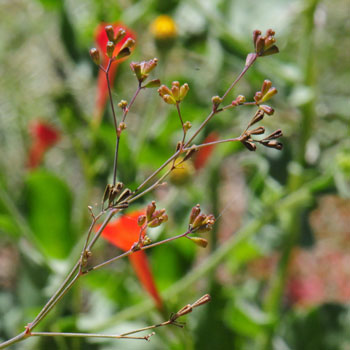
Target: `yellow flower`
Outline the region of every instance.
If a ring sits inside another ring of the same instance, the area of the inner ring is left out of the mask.
[[[151,32],[157,40],[161,40],[172,39],[176,37],[177,35],[177,28],[176,24],[173,19],[169,16],[167,15],[160,15],[152,22],[150,28]]]

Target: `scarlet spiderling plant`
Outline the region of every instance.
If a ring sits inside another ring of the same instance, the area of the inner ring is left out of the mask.
[[[192,311],[195,307],[200,306],[210,301],[210,296],[206,294],[195,302],[185,306],[162,323],[120,334],[63,333],[45,332],[33,332],[34,328],[38,325],[81,277],[127,256],[131,257],[140,256],[146,250],[184,237],[201,247],[206,247],[207,241],[199,235],[211,230],[215,222],[215,216],[202,213],[199,204],[195,205],[189,214],[188,227],[186,231],[160,241],[152,242],[145,231],[162,225],[169,219],[165,209],[158,209],[155,200],[149,204],[144,212],[134,212],[138,233],[132,225],[132,233],[124,229],[129,225],[123,216],[113,222],[113,218],[131,206],[133,202],[159,186],[169,174],[191,159],[196,152],[203,149],[210,149],[217,144],[231,142],[240,142],[250,151],[255,151],[258,145],[281,150],[283,145],[276,140],[282,136],[282,131],[278,129],[266,137],[256,137],[265,133],[265,127],[255,125],[262,121],[266,115],[273,115],[274,109],[265,104],[277,91],[267,79],[263,82],[261,90],[256,93],[252,101],[248,101],[241,95],[227,103],[229,93],[258,58],[278,53],[278,49],[275,44],[274,31],[270,29],[264,35],[256,29],[253,34],[254,52],[248,54],[242,71],[222,96],[213,96],[210,113],[190,136],[191,123],[184,120],[180,107],[189,90],[189,84],[174,81],[170,87],[161,84],[159,79],[148,80],[149,75],[156,67],[158,62],[156,58],[140,62],[132,62],[130,66],[137,80],[136,90],[129,103],[122,99],[117,106],[121,109],[121,115],[117,117],[111,92],[111,71],[116,64],[130,55],[135,44],[134,38],[122,26],[108,25],[104,28],[107,41],[104,47],[91,49],[90,54],[93,61],[100,68],[100,76],[104,75],[111,107],[116,136],[116,142],[113,169],[113,182],[107,185],[102,200],[102,208],[96,215],[92,207],[88,207],[92,218],[81,253],[75,265],[61,285],[38,314],[33,321],[25,326],[25,330],[13,338],[0,344],[0,349],[33,336],[95,337],[121,339],[121,338],[150,340],[153,333],[142,336],[135,336],[136,333],[169,325],[184,327],[182,323],[176,322],[178,318]],[[149,88],[158,88],[158,92],[163,101],[176,109],[182,130],[182,136],[176,145],[174,153],[156,170],[135,188],[131,189],[117,180],[118,159],[120,139],[126,128],[127,115],[141,91]],[[198,145],[192,143],[207,124],[217,115],[230,109],[255,106],[256,110],[241,134],[234,138],[220,139],[218,135]],[[91,258],[95,244],[101,236],[121,248],[124,252],[95,266]],[[152,284],[150,274],[146,277],[144,268],[139,276],[159,307],[161,306],[161,300]],[[139,264],[135,269],[140,271]],[[161,175],[163,169],[168,169]]]

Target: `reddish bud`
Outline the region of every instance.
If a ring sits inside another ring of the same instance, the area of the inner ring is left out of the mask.
[[[274,113],[274,109],[271,107],[267,105],[260,105],[259,108],[260,109],[264,111],[267,115],[273,115]]]
[[[200,208],[200,204],[198,204],[192,208],[189,221],[189,224],[193,224],[194,222],[194,221],[200,213],[201,209]]]
[[[253,40],[254,46],[256,46],[256,42],[258,37],[261,35],[261,31],[259,30],[254,30],[253,33]]]
[[[150,221],[152,218],[152,216],[156,208],[156,206],[155,201],[153,201],[147,206],[146,211],[146,216],[148,221]]]
[[[141,215],[140,217],[139,215],[137,222],[138,226],[142,227],[145,223],[146,221],[146,217],[145,215]]]
[[[112,42],[114,42],[114,29],[112,25],[109,25],[105,27],[105,31],[107,35],[108,40]]]
[[[126,31],[122,28],[120,28],[117,33],[113,41],[114,41],[115,45],[116,44],[125,37],[126,33]]]
[[[262,85],[261,91],[264,96],[272,86],[272,82],[268,80],[264,80],[263,84]]]
[[[259,91],[255,93],[254,99],[257,104],[259,104],[262,100],[263,96],[262,92]]]
[[[91,48],[89,52],[93,62],[97,65],[101,64],[100,63],[100,55],[99,51],[95,48]]]
[[[108,41],[106,47],[106,52],[108,57],[111,58],[113,57],[113,53],[115,48],[115,44],[111,41]]]
[[[199,214],[194,220],[192,226],[192,228],[196,228],[202,226],[206,218],[206,215],[204,214]]]

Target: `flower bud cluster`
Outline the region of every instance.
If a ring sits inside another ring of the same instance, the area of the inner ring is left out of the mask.
[[[156,67],[158,63],[158,59],[157,58],[153,58],[153,59],[147,61],[137,62],[131,62],[130,66],[132,70],[135,74],[139,82],[140,83],[144,82],[148,77],[150,72]],[[159,79],[155,79],[146,84],[144,87],[150,88],[151,87],[157,87],[161,84]]]
[[[191,232],[196,232],[200,233],[209,232],[212,228],[215,222],[215,218],[212,214],[208,215],[201,213],[200,205],[198,204],[192,208],[189,220],[189,228]]]
[[[160,226],[163,223],[168,221],[168,216],[165,212],[165,209],[157,210],[156,209],[156,205],[155,201],[153,201],[147,206],[146,210],[146,214],[138,217],[138,225],[141,227],[145,225],[152,228]]]
[[[277,95],[277,89],[274,87],[272,87],[272,82],[268,80],[265,80],[262,85],[262,86],[261,90],[255,93],[254,99],[256,104],[259,105],[267,101],[272,98],[276,93]],[[261,109],[265,109],[263,110],[269,115],[273,114],[273,110],[271,107],[263,105]]]
[[[255,30],[253,33],[253,41],[256,53],[259,57],[266,56],[278,53],[279,51],[278,47],[275,44],[276,40],[274,37],[275,33],[272,29],[268,29],[266,32],[265,36],[260,35],[262,34],[260,30]]]
[[[121,59],[130,55],[132,50],[135,45],[135,40],[131,38],[128,38],[115,55],[116,45],[124,38],[126,34],[125,30],[121,28],[115,33],[114,29],[112,25],[109,25],[105,27],[106,34],[108,38],[108,41],[106,45],[106,54],[110,59],[117,60]],[[93,48],[89,50],[91,58],[96,65],[100,65],[101,61],[99,49]]]
[[[171,104],[176,104],[181,102],[186,96],[189,90],[189,87],[187,83],[186,83],[181,86],[179,82],[177,81],[173,81],[171,89],[164,85],[161,86],[158,90],[159,95],[161,96],[166,103]]]

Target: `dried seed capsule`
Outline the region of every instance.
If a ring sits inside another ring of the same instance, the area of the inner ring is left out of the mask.
[[[245,147],[250,151],[256,151],[256,145],[253,143],[249,141],[244,141],[242,142]]]
[[[127,57],[131,54],[131,52],[130,48],[126,47],[124,48],[120,51],[119,52],[116,57],[117,60]]]
[[[189,223],[190,225],[193,224],[194,221],[200,213],[201,212],[200,205],[201,204],[198,204],[192,208],[190,216]]]
[[[266,129],[262,126],[259,127],[250,131],[249,132],[250,135],[259,135],[264,134],[265,130]]]

